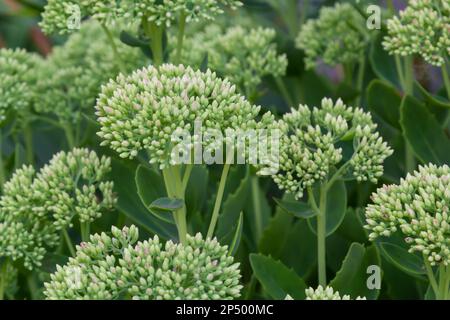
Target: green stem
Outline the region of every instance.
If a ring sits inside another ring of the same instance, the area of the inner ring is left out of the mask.
[[[447,275],[446,268],[442,263],[439,267],[439,291],[438,296],[435,297],[439,300],[444,300],[447,292],[448,290],[449,289],[445,287],[447,281],[446,277]]]
[[[76,253],[75,247],[74,247],[69,235],[66,229],[63,229],[62,232],[64,238],[67,246],[72,256],[75,257]]]
[[[442,65],[441,69],[442,71],[442,75],[443,79],[447,94],[447,97],[450,101],[450,79],[448,71],[448,61],[446,61],[446,63]]]
[[[6,258],[3,263],[0,267],[0,300],[3,300],[4,298],[6,287],[7,285],[6,280],[6,276],[7,276],[9,260]]]
[[[177,45],[176,58],[175,62],[178,64],[181,63],[181,58],[183,46],[184,36],[185,32],[186,18],[185,12],[184,11],[180,13],[179,19],[178,32]]]
[[[76,145],[73,130],[71,125],[69,124],[71,123],[64,123],[63,126],[68,145],[70,149],[74,148]]]
[[[404,81],[405,81],[404,85],[404,89],[405,93],[409,95],[413,95],[414,75],[413,58],[412,56],[408,56],[404,58],[404,63],[405,67],[404,72],[405,72],[404,77]]]
[[[366,62],[365,60],[365,56],[363,55],[360,60],[359,66],[358,69],[357,84],[357,88],[360,93],[358,98],[357,101],[357,106],[361,106],[362,100],[364,93],[364,84],[365,66]]]
[[[88,222],[80,222],[81,237],[83,242],[87,242],[89,241],[90,231],[90,223]]]
[[[183,199],[185,198],[183,186],[180,175],[179,166],[171,166],[163,169],[163,175],[167,193],[168,197],[172,198]],[[187,229],[186,213],[186,209],[185,205],[180,209],[176,210],[173,214],[177,229],[180,243],[186,243]]]
[[[6,180],[6,176],[5,169],[4,165],[3,158],[2,141],[3,143],[2,137],[2,133],[0,128],[0,191],[4,190],[3,189],[3,186]]]
[[[400,84],[404,91],[405,85],[404,73],[401,59],[398,55],[395,55],[395,61],[397,74],[399,78]]]
[[[33,143],[32,135],[32,131],[30,126],[28,122],[24,127],[23,131],[24,135],[24,140],[26,155],[27,162],[29,165],[33,165],[34,163]]]
[[[31,273],[27,275],[26,280],[27,284],[30,294],[31,299],[34,300],[38,299],[40,290],[37,284],[36,280],[34,276],[34,273]]]
[[[146,31],[147,35],[150,39],[150,47],[152,51],[153,59],[153,66],[160,66],[163,62],[163,47],[162,43],[163,33],[163,27],[157,25],[153,22],[148,22],[145,18],[144,23],[144,27]]]
[[[317,216],[317,229],[318,261],[318,275],[319,285],[325,287],[327,283],[326,276],[326,206],[327,192],[324,187],[321,187],[320,196],[320,202],[319,209],[320,213]]]
[[[282,78],[278,77],[275,77],[275,81],[277,85],[277,86],[281,93],[285,101],[288,105],[290,107],[294,107],[294,103],[288,91]]]
[[[185,170],[183,177],[182,183],[183,189],[185,192],[188,183],[189,181],[190,176],[192,172],[193,166],[192,164],[187,164]]]
[[[262,234],[263,230],[262,213],[261,204],[259,200],[259,184],[258,182],[259,180],[257,176],[253,176],[251,179],[251,188],[253,204],[254,209],[255,213],[255,220],[256,231],[255,238],[258,242]]]
[[[395,13],[395,7],[393,3],[393,0],[387,0],[387,8],[392,15]]]
[[[300,20],[300,26],[301,26],[306,22],[307,18],[309,12],[310,2],[309,0],[303,0],[301,13]]]
[[[434,276],[434,273],[430,264],[427,259],[428,258],[424,255],[423,257],[426,270],[429,281],[432,288],[434,292],[436,297],[437,297],[439,291],[437,282]]]
[[[207,238],[212,238],[214,233],[215,227],[216,226],[219,215],[220,208],[225,188],[225,186],[228,174],[230,167],[230,163],[226,162],[223,167],[216,198],[212,214],[210,223],[207,234]]]
[[[114,56],[116,60],[119,65],[120,70],[124,73],[126,70],[125,66],[119,52],[113,36],[111,32],[106,25],[102,24],[101,23],[102,28],[108,39],[112,49]]]

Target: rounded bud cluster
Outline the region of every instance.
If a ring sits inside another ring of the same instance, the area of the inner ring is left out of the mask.
[[[62,267],[57,265],[57,271],[51,275],[51,281],[45,284],[45,294],[48,299],[136,299],[148,300],[201,299],[230,299],[239,297],[242,287],[239,283],[240,277],[239,264],[234,262],[234,258],[228,255],[228,246],[221,246],[216,239],[203,239],[200,233],[195,236],[188,236],[186,245],[171,242],[161,243],[157,236],[142,242],[138,241],[138,229],[134,226],[120,228],[112,227],[112,235],[102,234],[91,235],[90,243],[83,243],[77,247],[77,253],[74,258],[70,258],[68,264]]]
[[[198,143],[198,135],[194,130],[195,121],[201,121],[202,135],[209,130],[219,130],[222,134],[228,129],[241,130],[250,129],[256,127],[255,119],[261,109],[251,104],[241,95],[236,92],[236,88],[229,81],[218,78],[216,74],[208,70],[206,72],[196,71],[189,67],[165,64],[157,68],[151,66],[136,71],[130,76],[119,75],[116,80],[112,80],[102,87],[102,91],[97,101],[96,112],[101,128],[98,134],[103,140],[102,145],[108,145],[114,150],[118,152],[122,158],[135,158],[140,150],[145,150],[149,154],[151,163],[156,163],[162,169],[171,164],[171,158],[174,145],[174,134],[181,133],[186,133],[194,136],[194,141]],[[201,142],[206,148],[212,143],[205,139]]]
[[[366,209],[366,228],[372,232],[368,235],[371,241],[381,236],[388,237],[397,232],[401,232],[410,247],[409,252],[420,252],[426,256],[431,265],[441,264],[450,265],[450,169],[449,165],[438,166],[430,164],[425,166],[420,166],[417,171],[407,175],[398,185],[386,185],[380,188],[372,196],[373,204],[369,204]]]
[[[280,148],[280,171],[272,177],[280,188],[294,194],[296,198],[301,198],[305,188],[312,187],[314,183],[326,180],[330,173],[343,160],[343,151],[340,144],[350,141],[349,147],[353,147],[353,155],[347,160],[344,175],[354,178],[358,181],[369,181],[376,183],[378,179],[383,173],[383,163],[386,157],[391,155],[392,151],[382,139],[376,130],[376,126],[371,119],[371,115],[359,108],[347,107],[339,98],[335,103],[330,99],[324,98],[320,108],[315,107],[311,110],[305,105],[301,105],[289,113],[284,115],[283,119],[278,125],[283,133]]]
[[[64,45],[55,47],[51,55],[39,65],[38,74],[37,92],[46,92],[36,96],[35,108],[38,112],[55,114],[62,122],[77,122],[81,116],[81,111],[90,114],[102,84],[115,77],[121,72],[129,72],[145,65],[145,57],[139,49],[129,47],[114,39],[121,61],[118,61],[111,48],[110,40],[96,21],[89,21],[82,24],[79,32],[70,36]],[[114,28],[113,32],[118,34]]]
[[[181,15],[185,16],[187,22],[213,19],[215,15],[222,14],[225,7],[235,9],[242,5],[241,1],[233,0],[195,0],[191,1],[179,0],[124,0],[120,1],[112,0],[49,0],[42,15],[41,28],[48,34],[57,32],[61,34],[65,34],[77,30],[77,24],[82,19],[90,17],[106,25],[114,22],[121,21],[131,24],[145,20],[156,23],[158,25],[170,26]]]
[[[29,269],[39,266],[48,248],[56,246],[59,242],[59,231],[70,226],[75,216],[82,222],[90,222],[100,217],[103,212],[112,208],[116,201],[112,190],[113,182],[105,181],[105,175],[110,171],[110,159],[105,157],[99,158],[95,153],[85,149],[75,149],[70,152],[61,152],[55,155],[50,162],[37,172],[30,166],[25,166],[15,172],[9,181],[4,184],[4,193],[0,199],[0,257],[9,257],[13,260],[23,259],[24,266]]]
[[[348,295],[341,296],[338,291],[334,291],[333,288],[328,286],[324,288],[323,287],[319,285],[317,289],[309,288],[305,290],[306,296],[306,300],[351,300],[350,296]],[[367,298],[358,296],[355,300],[367,300],[365,299]]]
[[[17,113],[19,116],[24,112],[28,111],[32,104],[35,94],[34,86],[36,81],[35,75],[36,73],[36,66],[39,62],[39,56],[29,53],[22,49],[0,49],[0,124],[4,121],[7,114],[12,111]]]
[[[368,37],[365,20],[361,14],[350,4],[346,3],[342,4],[338,3],[333,7],[323,7],[320,11],[319,18],[308,20],[303,26],[296,40],[296,46],[305,51],[305,63],[307,68],[314,68],[320,59],[328,65],[346,64],[356,62],[361,58],[368,43]]]
[[[440,66],[444,65],[446,57],[450,55],[450,0],[410,0],[406,8],[400,12],[399,16],[395,16],[387,22],[388,34],[385,38],[383,44],[384,48],[391,54],[405,56],[416,54],[420,55],[429,63],[433,65]]]
[[[277,77],[284,76],[285,74],[288,62],[285,54],[278,54],[275,41],[276,33],[274,29],[260,27],[251,29],[238,26],[232,27],[223,32],[218,25],[208,25],[203,32],[196,33],[191,37],[186,39],[184,49],[182,55],[182,61],[187,64],[196,66],[200,66],[207,55],[209,67],[240,87],[247,94],[252,93],[257,86],[261,83],[263,77],[270,75]]]

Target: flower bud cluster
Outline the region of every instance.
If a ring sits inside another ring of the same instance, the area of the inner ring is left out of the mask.
[[[10,257],[13,261],[21,259],[26,268],[31,269],[35,266],[39,266],[48,248],[56,246],[59,242],[60,231],[70,226],[75,216],[82,222],[90,222],[100,217],[103,212],[112,208],[116,201],[112,190],[113,183],[104,179],[110,168],[110,159],[105,157],[100,158],[93,152],[86,149],[75,149],[70,152],[61,152],[55,155],[50,162],[37,173],[32,166],[25,166],[15,172],[9,181],[4,184],[4,193],[0,199],[0,257]]]
[[[398,185],[386,185],[380,188],[372,196],[373,203],[368,205],[366,209],[366,228],[372,232],[368,235],[371,241],[379,237],[388,237],[397,232],[401,232],[410,247],[409,252],[420,252],[426,256],[431,265],[443,264],[447,267],[450,263],[450,169],[449,165],[438,166],[430,164],[425,166],[420,166],[417,171],[407,175]]]
[[[239,263],[234,263],[234,258],[228,255],[228,246],[221,246],[216,239],[203,239],[200,233],[195,236],[187,236],[187,243],[183,245],[169,241],[163,244],[157,236],[138,243],[138,229],[134,226],[121,228],[112,227],[112,236],[105,233],[92,235],[89,243],[83,243],[77,247],[77,253],[74,258],[70,258],[68,264],[64,266],[57,266],[57,271],[51,275],[51,281],[45,284],[45,294],[48,299],[133,299],[138,300],[211,299],[230,299],[239,297],[242,287],[239,283],[240,278]]]

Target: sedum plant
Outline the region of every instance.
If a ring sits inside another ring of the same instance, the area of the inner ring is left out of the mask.
[[[82,24],[80,31],[76,34],[72,35],[64,45],[55,48],[51,55],[40,64],[38,70],[39,79],[36,86],[37,92],[47,92],[36,97],[35,110],[42,114],[55,115],[57,120],[65,131],[70,148],[80,144],[81,129],[80,125],[84,114],[91,115],[91,111],[102,84],[122,72],[128,73],[137,68],[145,65],[145,59],[140,50],[123,45],[115,39],[110,39],[104,34],[100,25],[94,21],[89,21]],[[110,41],[113,41],[120,59],[119,60],[111,49]]]
[[[189,149],[201,146],[208,148],[214,143],[205,139],[199,140],[199,132],[194,131],[196,121],[201,121],[201,134],[211,130],[217,130],[222,133],[228,130],[243,130],[256,128],[255,119],[261,109],[251,104],[242,96],[236,92],[236,87],[227,80],[223,80],[209,70],[205,72],[195,71],[189,67],[165,64],[157,68],[152,66],[138,70],[128,76],[121,75],[102,87],[102,91],[97,101],[96,114],[101,127],[98,135],[103,139],[101,146],[109,146],[123,158],[134,159],[142,150],[148,154],[149,162],[158,166],[162,170],[168,198],[184,199],[185,190],[192,168],[193,159],[189,158],[184,168],[172,158],[178,150],[173,148],[179,143],[174,137],[174,133],[188,133],[193,137]],[[219,187],[218,195],[213,211],[208,236],[212,237],[218,216],[226,179],[231,162],[227,155]],[[180,241],[185,244],[187,234],[186,209],[184,203],[174,214]]]
[[[340,64],[346,67],[346,71],[352,72],[351,66],[359,62],[364,56],[364,51],[368,44],[368,33],[365,20],[357,10],[351,5],[347,3],[338,3],[333,7],[323,7],[320,11],[318,19],[309,19],[302,27],[296,39],[296,46],[305,51],[305,63],[307,68],[314,68],[320,60],[329,65],[333,66]],[[350,74],[345,75],[350,77]]]
[[[77,248],[77,253],[64,267],[58,266],[56,272],[51,275],[51,281],[45,284],[45,294],[48,299],[120,299],[129,298],[137,300],[212,299],[230,299],[239,297],[242,286],[238,283],[240,279],[239,263],[234,263],[233,257],[228,255],[228,248],[219,244],[216,239],[203,239],[199,233],[195,236],[187,236],[185,244],[169,242],[162,244],[157,236],[144,241],[138,241],[138,229],[132,225],[121,230],[112,226],[111,236],[104,233],[92,235],[89,242],[83,242]]]
[[[446,0],[410,0],[406,8],[400,12],[399,16],[395,16],[387,22],[388,34],[385,38],[383,44],[384,48],[391,54],[396,56],[397,70],[404,89],[406,93],[411,94],[413,89],[413,75],[412,56],[418,55],[431,65],[441,67],[447,94],[450,98],[450,80],[448,70],[449,66],[448,62],[448,58],[450,54],[450,1]],[[399,57],[404,57],[402,62]]]
[[[276,124],[283,134],[280,143],[280,167],[279,172],[271,176],[279,188],[299,199],[307,192],[309,204],[316,216],[317,224],[318,258],[318,266],[319,284],[326,286],[326,271],[325,252],[327,197],[331,187],[338,181],[354,179],[358,182],[369,181],[375,184],[383,173],[383,161],[392,154],[392,150],[376,130],[377,126],[372,120],[371,115],[359,108],[347,107],[340,99],[335,102],[325,98],[322,102],[320,107],[309,108],[305,105],[301,105],[287,114]],[[349,156],[344,157],[343,146],[346,142],[353,149]]]
[[[11,263],[23,265],[27,269],[31,270],[41,266],[44,257],[48,251],[54,249],[59,244],[61,239],[65,240],[69,249],[74,253],[73,246],[67,231],[73,224],[75,217],[80,223],[82,239],[88,239],[90,223],[97,219],[106,211],[111,209],[115,203],[115,196],[112,190],[113,183],[105,179],[110,169],[110,159],[105,157],[100,158],[92,151],[85,149],[74,149],[69,152],[61,152],[57,154],[38,172],[31,166],[25,166],[17,170],[4,186],[4,192],[0,199],[0,255],[6,270]],[[6,274],[1,274],[3,289],[6,285]]]
[[[200,66],[206,57],[208,61],[208,67],[226,77],[233,83],[237,85],[248,98],[254,97],[257,93],[257,86],[262,82],[262,78],[271,75],[281,84],[281,77],[285,75],[287,66],[287,59],[285,54],[278,54],[275,39],[276,33],[274,29],[261,27],[251,29],[238,26],[232,27],[221,33],[220,26],[212,25],[208,25],[202,33],[196,33],[191,37],[186,39],[182,55],[181,61],[190,65]]]
[[[373,203],[368,205],[366,209],[366,228],[370,230],[369,239],[374,240],[381,237],[389,237],[398,232],[402,235],[409,246],[409,253],[417,252],[422,255],[429,279],[436,298],[449,299],[450,263],[450,231],[449,226],[450,220],[449,216],[450,196],[450,169],[448,165],[439,166],[428,164],[407,175],[398,185],[386,185],[380,188],[372,196]],[[432,267],[437,267],[439,270],[438,275],[439,281],[436,280]]]
[[[18,137],[22,133],[26,150],[27,161],[31,164],[33,160],[32,131],[30,127],[31,117],[31,113],[36,91],[35,90],[36,76],[35,69],[41,59],[35,54],[29,53],[22,49],[0,49],[0,151],[2,148],[2,137],[7,135],[2,130],[6,123],[6,118],[9,114],[13,120],[14,119],[11,132],[15,143],[19,144]],[[0,154],[0,189],[6,178],[5,166]]]
[[[311,287],[305,290],[306,298],[306,300],[351,300],[350,296],[349,295],[345,295],[341,296],[338,291],[334,291],[332,287],[325,287],[325,288],[319,285],[316,289],[311,288]],[[354,300],[366,300],[366,298],[364,297],[359,297],[359,296]]]

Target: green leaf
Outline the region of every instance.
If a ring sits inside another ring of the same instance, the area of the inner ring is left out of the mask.
[[[372,113],[377,115],[387,123],[393,127],[400,130],[401,128],[399,123],[400,117],[400,107],[402,99],[399,91],[394,87],[388,83],[376,79],[371,82],[368,87],[367,92],[367,100],[369,108]]]
[[[329,189],[327,194],[326,217],[326,232],[327,236],[335,232],[340,225],[344,219],[347,208],[347,194],[346,189],[345,182],[341,180],[336,180],[333,184]],[[316,233],[317,228],[317,224],[316,219],[312,218],[313,219],[308,219],[308,224],[313,232]]]
[[[150,204],[149,209],[153,212],[157,214],[167,214],[172,213],[177,210],[183,208],[184,204],[183,200],[179,199],[164,197],[165,198],[161,198],[157,199]]]
[[[240,214],[243,210],[248,200],[250,189],[250,174],[248,169],[245,176],[241,181],[238,188],[234,192],[230,193],[222,205],[221,213],[218,218],[217,229],[215,234],[222,244],[230,243],[231,239],[229,239],[230,232],[237,224]]]
[[[426,270],[423,262],[423,258],[414,253],[410,253],[405,249],[395,244],[386,242],[382,242],[380,245],[381,251],[386,258],[393,264],[402,270],[413,275],[421,275],[426,274]]]
[[[162,213],[157,210],[151,210],[149,207],[154,200],[164,197],[166,193],[163,179],[159,173],[155,170],[142,165],[138,165],[135,175],[135,179],[137,190],[139,197],[146,208],[153,214],[158,218],[168,223],[175,224],[174,220],[173,215],[168,215],[166,211]]]
[[[408,142],[412,148],[416,156],[424,163],[432,163],[440,165],[450,163],[450,140],[445,134],[435,117],[427,110],[426,106],[412,96],[407,96],[402,100],[401,111],[401,126]]]
[[[398,87],[400,87],[400,82],[396,70],[395,58],[388,53],[388,52],[383,49],[382,42],[384,37],[384,33],[380,33],[372,44],[369,55],[369,60],[371,64],[373,70],[377,76],[381,79],[388,81]]]
[[[239,247],[240,242],[242,237],[243,225],[243,214],[241,211],[239,218],[238,223],[235,229],[235,233],[232,241],[229,247],[229,255],[234,255]]]
[[[112,163],[112,171],[111,176],[114,183],[114,189],[119,194],[118,201],[116,205],[117,209],[125,214],[128,218],[141,227],[152,233],[154,233],[164,239],[177,239],[177,232],[175,226],[166,222],[162,221],[148,212],[148,210],[142,202],[138,194],[135,179],[135,175],[137,167],[132,163],[126,161],[113,158]]]
[[[281,209],[290,214],[296,217],[301,218],[307,219],[315,216],[316,212],[306,203],[300,201],[287,199],[278,199],[274,198],[275,201]]]
[[[336,274],[335,278],[330,282],[330,286],[339,291],[342,295],[347,294],[354,298],[358,296],[364,296],[368,299],[377,299],[380,290],[375,289],[369,289],[367,286],[367,279],[368,277],[367,268],[372,265],[380,266],[380,258],[376,248],[374,245],[367,248],[358,243],[353,243],[350,247],[348,252],[343,262],[340,270]]]
[[[292,227],[294,221],[293,216],[287,213],[283,210],[277,210],[277,211],[270,221],[268,225],[264,231],[259,243],[258,251],[263,254],[270,255],[276,258],[280,258],[281,253],[282,249],[287,246],[287,242],[289,231]]]
[[[291,269],[287,267],[279,261],[274,260],[270,257],[259,254],[250,254],[250,262],[255,276],[262,285],[264,289],[273,299],[280,300],[285,299],[288,294],[293,298],[299,300],[305,299],[305,293],[306,285],[302,279]]]
[[[192,169],[189,181],[187,185],[185,195],[186,206],[188,217],[199,211],[202,211],[204,208],[208,187],[209,172],[205,166],[195,165]]]

